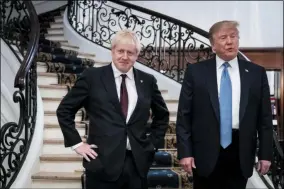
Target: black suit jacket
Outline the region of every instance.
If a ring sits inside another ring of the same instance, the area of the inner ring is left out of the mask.
[[[151,75],[134,68],[134,75],[138,98],[136,107],[127,124],[123,115],[117,94],[113,72],[111,65],[98,68],[90,68],[84,71],[82,75],[70,91],[64,98],[57,109],[57,117],[64,136],[65,146],[69,147],[81,142],[81,138],[75,128],[74,118],[77,111],[83,106],[86,110],[90,120],[89,131],[87,141],[88,144],[96,144],[99,149],[95,149],[98,154],[97,159],[87,162],[84,158],[83,166],[97,174],[101,178],[107,180],[113,180],[117,179],[122,171],[125,157],[127,137],[128,136],[135,161],[141,176],[146,177],[154,156],[155,150],[158,142],[164,138],[168,126],[169,118],[169,112],[158,88],[156,79]],[[146,125],[150,117],[150,108],[152,112],[151,134],[148,137],[146,130]]]
[[[189,65],[185,75],[181,91],[178,110],[177,125],[177,140],[178,158],[194,157],[198,173],[202,176],[207,176],[213,171],[219,155],[220,145],[220,118],[216,71],[216,57],[199,63]],[[272,118],[269,87],[266,72],[264,68],[250,62],[238,59],[239,67],[241,89],[239,113],[239,132],[240,164],[244,177],[251,177],[255,160],[257,136],[258,135],[260,142],[260,150],[258,156],[259,160],[271,160],[272,156]]]

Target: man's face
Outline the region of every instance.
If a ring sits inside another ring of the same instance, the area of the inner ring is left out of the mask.
[[[235,28],[231,28],[224,26],[218,31],[214,34],[213,35],[213,41],[211,45],[214,52],[222,59],[226,61],[229,61],[233,59],[237,56],[238,52],[239,44],[239,39],[238,30]]]
[[[134,64],[136,61],[138,57],[138,53],[134,44],[118,43],[112,50],[112,60],[118,70],[124,73],[128,72]]]

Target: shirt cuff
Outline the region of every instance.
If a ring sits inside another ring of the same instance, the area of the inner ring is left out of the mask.
[[[81,142],[73,146],[71,146],[72,151],[73,150],[75,150],[75,149],[83,144],[83,142]]]

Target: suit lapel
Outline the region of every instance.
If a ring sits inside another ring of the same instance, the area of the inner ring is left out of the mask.
[[[135,83],[137,94],[137,102],[134,110],[128,122],[129,123],[131,123],[137,114],[139,109],[138,107],[139,107],[141,103],[141,99],[143,98],[143,81],[140,76],[138,71],[134,68],[133,69],[134,76],[135,82]]]
[[[216,71],[216,60],[215,58],[208,62],[207,67],[207,86],[210,97],[210,99],[217,119],[220,123],[220,117],[219,104],[218,91],[217,76]]]
[[[121,115],[121,116],[124,120],[124,116],[122,111],[121,108],[118,97],[117,93],[115,80],[112,68],[110,63],[110,65],[106,66],[104,70],[103,69],[103,74],[101,76],[102,83],[103,83],[108,95],[109,95],[110,100],[114,106]]]
[[[245,61],[239,59],[238,61],[239,63],[240,80],[241,88],[240,103],[239,116],[239,121],[240,123],[244,115],[248,100],[249,93],[250,81],[250,71],[247,67],[247,65]]]

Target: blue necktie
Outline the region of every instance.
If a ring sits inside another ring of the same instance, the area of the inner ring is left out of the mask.
[[[224,62],[223,67],[224,67],[221,78],[220,91],[220,96],[219,100],[220,106],[220,122],[221,120],[220,129],[220,135],[221,145],[224,149],[225,148],[231,144],[232,138],[232,87],[230,77],[228,71],[228,67],[230,66],[228,62]]]

